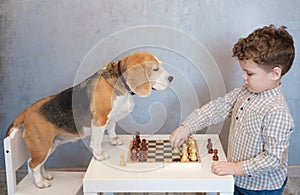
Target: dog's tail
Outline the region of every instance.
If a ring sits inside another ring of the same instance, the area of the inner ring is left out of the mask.
[[[26,109],[22,111],[15,119],[10,125],[8,128],[7,132],[6,133],[6,137],[10,135],[13,131],[15,129],[21,128],[19,127],[22,126],[24,122],[25,115],[27,111],[27,109]]]

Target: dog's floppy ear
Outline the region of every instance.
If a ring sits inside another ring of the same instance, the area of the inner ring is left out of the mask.
[[[146,66],[143,64],[140,64],[133,66],[128,69],[127,70],[127,77],[126,81],[131,90],[140,97],[145,97],[149,95],[151,91],[151,86],[149,82],[147,73]]]

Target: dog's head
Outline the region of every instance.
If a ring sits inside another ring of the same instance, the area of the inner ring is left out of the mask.
[[[126,74],[127,72],[126,82],[132,91],[141,97],[146,97],[151,93],[151,89],[159,90],[163,90],[167,88],[173,79],[173,77],[162,67],[162,63],[153,55],[147,52],[139,52],[128,56],[122,60],[127,65],[127,69]]]

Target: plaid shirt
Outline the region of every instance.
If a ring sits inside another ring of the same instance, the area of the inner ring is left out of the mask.
[[[235,184],[239,187],[251,190],[272,190],[281,188],[287,176],[287,167],[289,138],[294,127],[294,123],[281,89],[280,85],[276,88],[259,93],[254,93],[250,92],[244,87],[237,88],[228,93],[222,98],[218,98],[209,102],[202,107],[193,111],[187,119],[182,124],[191,133],[195,133],[196,131],[208,126],[223,121],[226,117],[231,116],[230,134],[229,132],[227,159],[231,162],[241,162],[245,176],[235,176]]]

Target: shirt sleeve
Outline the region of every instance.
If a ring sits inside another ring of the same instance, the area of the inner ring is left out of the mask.
[[[231,113],[231,111],[238,97],[242,90],[242,87],[238,88],[236,88],[230,92],[228,93],[223,97],[216,98],[216,99],[209,102],[200,108],[195,109],[187,118],[182,124],[190,133],[195,133],[195,132],[204,128],[210,125],[218,123],[226,119]]]
[[[262,134],[264,142],[263,151],[255,157],[248,160],[242,162],[242,166],[245,174],[247,175],[256,176],[266,173],[266,172],[275,170],[284,165],[287,161],[287,157],[289,141],[290,136],[294,127],[294,123],[292,118],[288,111],[281,109],[274,108],[265,118],[263,121],[262,130]]]

